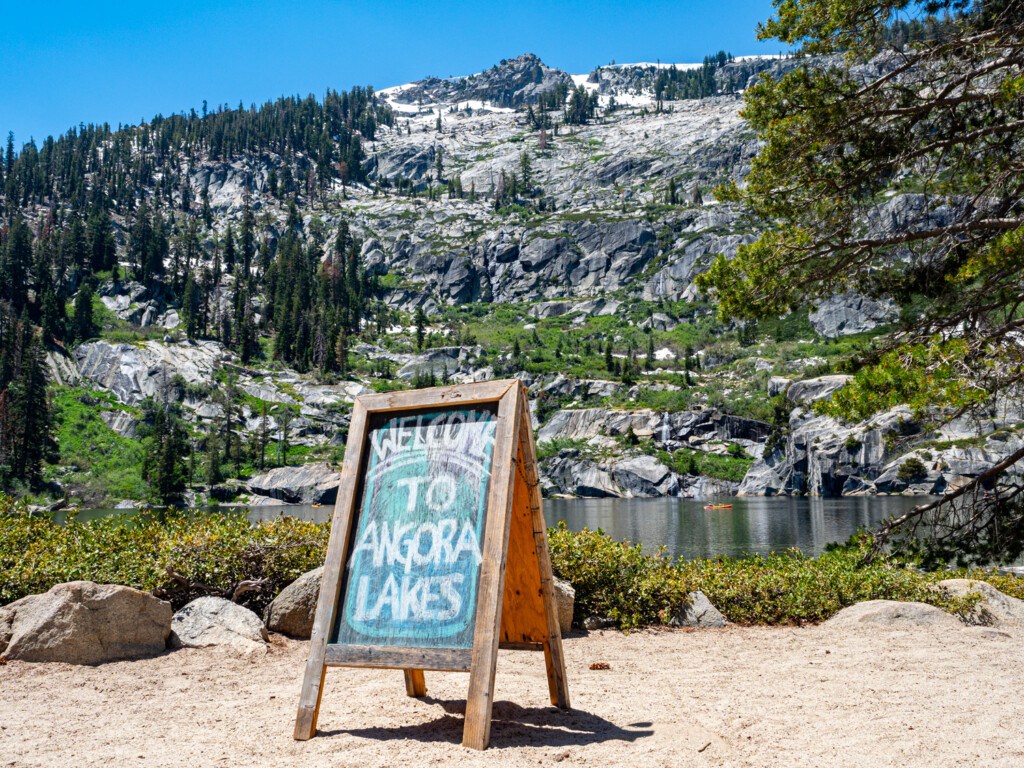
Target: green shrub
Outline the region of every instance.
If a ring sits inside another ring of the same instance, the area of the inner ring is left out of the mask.
[[[724,456],[704,451],[682,448],[671,454],[665,451],[655,451],[654,456],[680,474],[701,475],[732,482],[741,482],[754,461],[745,454],[740,446],[733,444],[743,453],[742,457],[735,456],[730,447],[730,455]]]
[[[601,531],[584,530],[578,533],[570,532],[563,521],[548,532],[553,571],[571,583],[576,591],[574,621],[579,622],[592,615],[610,618],[618,626],[625,628],[667,622],[673,613],[687,605],[687,595],[691,590],[671,561],[660,552],[654,555],[643,554],[641,546],[616,542]]]
[[[700,589],[730,622],[748,625],[798,624],[823,621],[849,605],[871,599],[927,602],[953,612],[967,611],[977,600],[951,598],[934,589],[933,584],[949,573],[923,573],[893,561],[879,560],[869,565],[861,565],[867,541],[863,538],[813,558],[794,550],[762,556],[671,561],[661,553],[645,555],[639,546],[616,542],[601,531],[572,533],[562,523],[549,533],[553,568],[558,575],[572,583],[577,592],[574,619],[578,622],[592,615],[607,616],[624,628],[668,622],[687,603],[687,593]],[[994,574],[984,574],[985,581]]]
[[[238,601],[259,612],[282,588],[303,573],[322,564],[330,526],[286,518],[252,525],[243,514],[202,513],[196,514],[170,513],[162,520],[152,513],[60,525],[47,517],[31,515],[8,501],[0,503],[0,605],[30,594],[44,592],[57,583],[79,580],[121,584],[156,593],[178,608],[198,596],[211,593],[231,598],[240,584],[252,581],[256,588],[240,596]]]
[[[647,555],[639,545],[617,542],[601,531],[570,532],[562,522],[548,534],[554,572],[572,583],[576,591],[575,619],[579,622],[591,615],[607,617],[623,629],[668,622],[687,605],[689,592],[701,589],[730,621],[740,624],[794,624],[823,621],[847,605],[870,599],[914,600],[934,604],[952,612],[966,613],[978,600],[950,598],[932,587],[936,581],[956,576],[986,580],[1008,594],[1024,598],[1024,579],[984,571],[923,573],[887,559],[861,566],[866,540],[855,541],[814,558],[793,550],[765,556],[674,561],[661,551]],[[323,563],[330,526],[286,518],[252,525],[243,514],[143,514],[60,525],[48,516],[31,515],[21,506],[0,494],[0,605],[51,588],[54,584],[81,579],[126,585],[158,594],[178,608],[198,596],[212,594],[230,597],[258,612],[289,582]],[[238,590],[244,583],[253,589]]]
[[[916,457],[910,457],[901,464],[897,471],[897,477],[900,481],[907,482],[911,482],[927,475],[927,469],[921,460]]]

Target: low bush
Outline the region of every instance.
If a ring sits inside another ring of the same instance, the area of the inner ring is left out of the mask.
[[[162,518],[153,513],[60,524],[47,517],[31,515],[0,496],[0,605],[30,594],[44,592],[57,583],[80,580],[120,584],[148,591],[170,601],[176,609],[198,596],[212,594],[231,598],[259,612],[287,583],[323,563],[330,526],[287,518],[256,524],[250,523],[244,514],[202,513],[169,513]]]
[[[575,621],[594,615],[612,618],[620,628],[666,623],[686,605],[688,592],[701,590],[730,622],[753,625],[797,624],[823,621],[850,604],[872,599],[927,602],[955,613],[968,610],[977,600],[952,598],[932,588],[936,581],[955,575],[947,572],[925,573],[885,558],[868,565],[861,565],[867,541],[864,537],[813,558],[794,550],[762,556],[671,561],[662,553],[644,554],[639,545],[616,542],[600,530],[572,533],[562,524],[549,532],[553,570],[576,588]],[[970,577],[993,581],[1001,577],[988,572],[974,572]]]
[[[260,612],[282,588],[303,573],[323,564],[330,526],[285,518],[252,525],[243,514],[203,513],[151,513],[61,524],[49,517],[29,514],[23,506],[0,495],[0,605],[73,579],[122,584],[155,593],[179,608],[199,595],[212,594],[227,597]],[[674,561],[661,551],[648,554],[639,545],[617,542],[601,531],[570,532],[563,523],[549,531],[554,572],[572,583],[576,591],[575,620],[594,615],[608,618],[623,629],[668,622],[687,605],[689,592],[701,589],[730,621],[741,624],[794,624],[823,621],[845,606],[868,599],[914,600],[931,603],[953,612],[967,611],[976,601],[948,597],[932,587],[936,581],[957,576],[982,579],[1011,595],[1024,598],[1024,580],[985,571],[924,573],[887,559],[861,566],[864,538],[812,558],[793,550],[773,555]]]

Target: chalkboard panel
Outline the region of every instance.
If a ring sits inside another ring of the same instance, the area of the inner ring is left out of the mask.
[[[470,408],[447,408],[394,415],[378,414],[372,419],[366,442],[367,461],[345,573],[330,643],[343,645],[450,648],[472,648],[479,576],[497,424],[496,407],[487,404]]]

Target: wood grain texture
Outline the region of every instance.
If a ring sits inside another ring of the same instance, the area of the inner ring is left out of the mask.
[[[518,449],[520,453],[519,471],[528,490],[528,503],[530,508],[536,557],[539,568],[541,596],[546,616],[547,630],[544,649],[551,704],[565,710],[571,707],[551,565],[546,533],[546,522],[543,514],[542,499],[533,433],[528,405],[524,396],[521,405],[520,436]]]
[[[410,647],[386,647],[331,644],[326,647],[325,661],[328,666],[340,666],[411,670],[452,671],[466,671],[470,670],[471,651],[467,649],[441,649]]]
[[[548,636],[546,615],[541,586],[540,566],[537,556],[528,488],[522,468],[523,454],[520,440],[512,506],[505,581],[502,605],[501,640],[507,643],[545,643]]]
[[[421,698],[426,696],[427,692],[425,678],[423,670],[413,669],[406,669],[404,672],[407,696],[415,698]]]
[[[448,405],[469,405],[500,400],[512,387],[520,385],[518,380],[498,380],[488,382],[392,392],[360,396],[359,401],[372,413],[418,409]]]
[[[517,446],[523,410],[520,402],[526,397],[521,384],[517,380],[500,399],[498,410],[498,425],[495,437],[494,460],[478,593],[478,604],[463,741],[463,746],[483,751],[489,743],[496,662],[500,638],[501,600],[503,595],[516,465]]]
[[[320,591],[316,611],[293,736],[297,740],[307,740],[315,734],[321,701],[325,674],[325,654],[328,638],[332,630],[342,579],[342,570],[346,557],[360,477],[365,457],[364,449],[367,423],[367,409],[356,400],[350,423],[349,438],[338,491]]]

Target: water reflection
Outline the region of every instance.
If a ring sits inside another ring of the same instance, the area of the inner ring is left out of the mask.
[[[885,518],[902,513],[925,500],[921,497],[851,497],[835,499],[777,497],[773,498],[729,498],[720,502],[733,505],[732,509],[704,510],[706,502],[686,499],[632,499],[544,500],[545,517],[550,526],[563,519],[571,530],[601,528],[615,539],[639,542],[650,552],[664,545],[670,555],[689,558],[771,552],[796,547],[809,554],[818,554],[831,542],[844,541],[859,528],[873,526]],[[286,516],[317,522],[329,520],[334,505],[253,506],[248,512],[249,519],[255,522]],[[112,514],[133,515],[133,510],[83,510],[76,518],[83,521]],[[218,507],[209,510],[239,514],[245,509],[238,507]]]
[[[871,527],[887,517],[899,514],[922,502],[922,498],[892,497],[859,497],[834,499],[806,498],[753,498],[724,500],[733,505],[733,509],[703,510],[705,502],[683,499],[624,500],[620,499],[567,500],[545,500],[545,517],[550,525],[563,519],[571,530],[601,528],[615,539],[637,542],[652,550],[664,544],[671,555],[689,558],[769,552],[795,547],[809,554],[818,554],[831,542],[844,541],[860,527]]]

